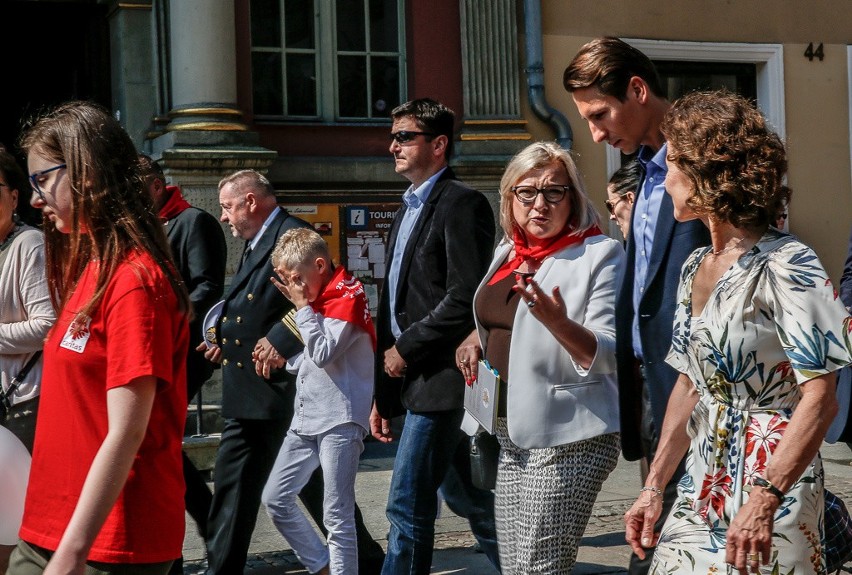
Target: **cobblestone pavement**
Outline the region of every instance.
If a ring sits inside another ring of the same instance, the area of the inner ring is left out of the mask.
[[[630,553],[623,537],[622,515],[632,503],[640,487],[638,465],[622,460],[605,483],[599,496],[580,546],[574,575],[608,574],[625,575]],[[435,549],[432,574],[492,575],[496,573],[483,554],[475,551],[473,537],[467,529],[467,523],[444,507],[436,526]],[[357,482],[356,496],[364,514],[367,526],[381,544],[386,547],[387,521],[383,515],[394,452],[386,446],[368,442]],[[307,573],[261,510],[245,572],[251,575],[283,575]],[[848,503],[852,503],[852,451],[845,445],[825,445],[822,450],[826,476],[826,486]],[[184,548],[186,560],[184,575],[196,575],[204,572],[205,564],[200,541],[192,536],[190,526]]]

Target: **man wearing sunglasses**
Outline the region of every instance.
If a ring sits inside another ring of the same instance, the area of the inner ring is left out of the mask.
[[[464,378],[455,363],[455,349],[474,328],[471,299],[490,262],[495,236],[494,214],[485,196],[456,180],[448,165],[453,143],[454,113],[431,99],[413,100],[394,109],[390,148],[397,172],[411,182],[390,231],[386,261],[387,276],[380,299],[377,326],[378,340],[375,401],[370,421],[372,435],[382,442],[394,441],[389,420],[404,413],[406,417],[396,456],[387,507],[390,529],[383,575],[430,573],[439,488],[446,478],[455,487],[442,493],[451,509],[468,519],[475,537],[493,564],[498,566],[492,491],[478,489],[471,484],[467,436],[459,430],[463,414]]]
[[[679,223],[674,219],[672,199],[665,191],[666,163],[666,144],[659,127],[669,106],[653,63],[641,52],[619,39],[606,37],[593,40],[582,47],[565,71],[563,81],[580,114],[587,122],[594,141],[605,142],[627,154],[636,153],[644,172],[637,189],[627,241],[626,258],[616,299],[616,343],[622,450],[626,460],[646,459],[649,464],[656,451],[668,400],[678,375],[665,361],[672,341],[673,321],[681,269],[685,260],[696,248],[709,244],[709,233],[700,220]],[[668,485],[646,486],[664,492],[664,510],[655,529],[659,530],[676,496],[676,485],[683,471],[682,466]],[[653,550],[649,548],[642,560],[635,553],[631,558],[629,572],[634,575],[647,573]]]

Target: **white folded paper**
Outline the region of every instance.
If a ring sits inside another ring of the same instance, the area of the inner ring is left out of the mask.
[[[476,380],[465,388],[464,407],[488,433],[493,434],[495,429],[498,409],[499,375],[490,365],[487,361],[480,360],[478,364],[478,375]]]

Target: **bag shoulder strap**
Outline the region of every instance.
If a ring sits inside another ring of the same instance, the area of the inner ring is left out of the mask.
[[[37,350],[30,358],[21,370],[10,382],[8,388],[4,391],[0,392],[0,397],[6,399],[11,396],[38,360],[42,353],[42,350]]]

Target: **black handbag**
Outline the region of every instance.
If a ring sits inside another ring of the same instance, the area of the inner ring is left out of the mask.
[[[823,549],[827,572],[838,572],[844,564],[852,560],[852,519],[843,501],[835,495],[826,489],[824,493],[825,508],[824,515],[824,523],[825,537]]]
[[[491,434],[484,430],[480,430],[474,435],[470,437],[470,452],[471,480],[475,487],[486,490],[493,490],[496,484],[499,449],[499,444],[495,435]]]

